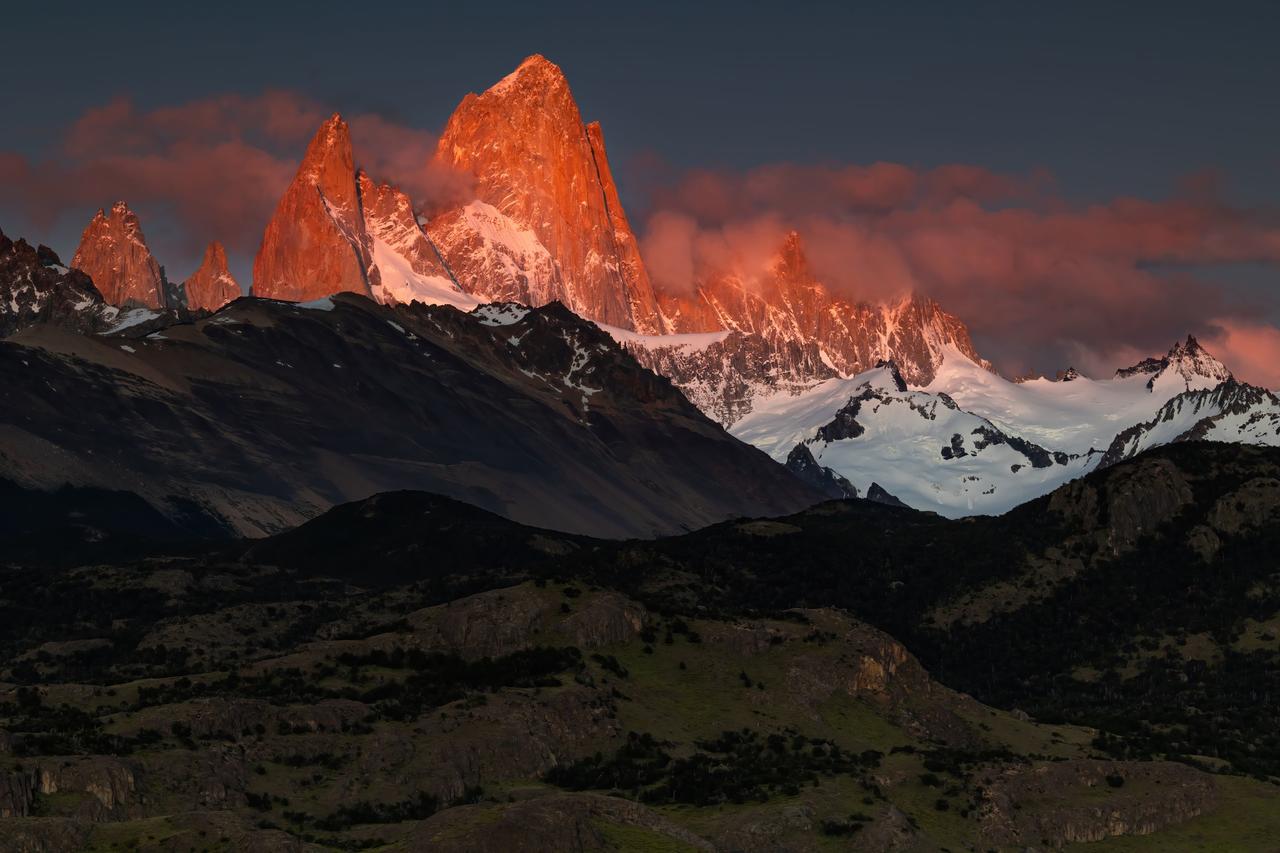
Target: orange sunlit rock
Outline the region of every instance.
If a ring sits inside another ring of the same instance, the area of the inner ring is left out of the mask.
[[[677,332],[699,332],[726,329],[760,335],[785,351],[784,344],[816,343],[828,365],[843,375],[853,375],[871,368],[882,359],[894,358],[905,380],[914,384],[928,384],[941,361],[943,348],[950,344],[979,364],[985,363],[975,350],[966,326],[932,300],[915,294],[890,304],[855,303],[836,296],[812,275],[801,237],[794,231],[787,234],[767,274],[759,281],[745,282],[739,274],[727,272],[710,275],[701,281],[692,295],[663,295],[662,308]]]
[[[185,283],[187,306],[193,310],[216,310],[242,295],[240,287],[228,270],[226,252],[220,241],[213,241],[207,247],[200,267]]]
[[[114,204],[109,213],[99,210],[84,231],[71,265],[89,275],[107,303],[118,306],[142,306],[158,309],[164,305],[164,283],[162,270],[148,248],[137,216],[121,201]]]
[[[599,128],[585,126],[562,71],[551,62],[535,54],[482,95],[468,94],[452,115],[438,143],[437,157],[444,165],[473,175],[476,201],[434,218],[426,228],[462,288],[485,299],[509,299],[535,305],[558,300],[580,315],[607,324],[651,333],[662,330],[655,297],[613,184]]]
[[[319,129],[308,148],[298,172],[276,208],[254,262],[253,292],[256,296],[305,302],[340,292],[353,292],[371,295],[378,273],[372,266],[371,242],[362,216],[349,131],[341,117],[335,114]]]

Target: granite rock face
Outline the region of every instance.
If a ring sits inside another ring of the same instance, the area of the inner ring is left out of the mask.
[[[241,288],[229,271],[225,249],[219,241],[213,241],[207,246],[201,266],[186,282],[184,286],[188,309],[214,311],[242,295]]]
[[[166,306],[165,276],[162,269],[149,250],[138,219],[125,202],[119,201],[107,212],[100,209],[85,229],[70,266],[90,276],[106,303],[121,307],[141,307],[160,309]]]
[[[662,332],[654,292],[620,201],[605,154],[603,135],[598,125],[585,125],[561,69],[536,54],[484,93],[467,95],[453,113],[438,143],[437,156],[443,165],[473,176],[476,199],[465,207],[435,217],[427,230],[463,289],[487,301],[509,300],[535,306],[558,300],[579,315],[602,323],[647,333]]]
[[[372,265],[372,243],[365,226],[348,125],[336,113],[315,134],[294,179],[280,201],[268,225],[254,263],[253,292],[255,296],[292,301],[310,301],[344,291],[372,295],[372,288],[380,282]]]

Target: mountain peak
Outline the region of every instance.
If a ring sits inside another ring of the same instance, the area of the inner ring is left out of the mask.
[[[149,250],[137,216],[124,201],[117,201],[111,208],[109,214],[100,208],[84,231],[71,265],[89,275],[107,303],[118,306],[133,305],[158,309],[165,305],[163,272]]]
[[[534,54],[525,58],[513,71],[486,90],[485,95],[504,96],[524,86],[544,88],[549,87],[567,87],[567,80],[560,67],[540,54]]]
[[[219,241],[215,240],[208,244],[200,268],[184,283],[188,307],[193,310],[215,310],[241,296],[241,288],[229,272],[225,249]]]
[[[1152,389],[1167,376],[1176,376],[1181,384],[1185,385],[1187,390],[1210,388],[1234,378],[1231,371],[1220,361],[1201,346],[1193,335],[1188,334],[1186,341],[1176,341],[1165,356],[1147,358],[1130,367],[1118,369],[1115,378],[1126,378],[1141,374],[1151,376],[1146,385]]]
[[[426,227],[435,246],[463,289],[487,300],[514,300],[537,306],[558,299],[583,317],[618,327],[653,333],[661,328],[656,300],[612,177],[599,128],[586,126],[560,69],[541,55],[533,55],[482,95],[465,97],[449,119],[437,145],[437,160],[471,178],[476,200],[462,208],[433,218]],[[493,255],[503,255],[511,263],[491,264]],[[489,246],[487,257],[476,255],[476,246]]]
[[[355,199],[354,160],[348,126],[339,113],[334,113],[317,131],[309,144],[295,180],[300,179],[320,187],[331,203],[354,206]]]
[[[339,113],[335,113],[318,128],[291,184],[283,195],[266,230],[254,264],[253,293],[266,298],[305,301],[347,291],[370,294],[373,283],[371,245],[363,222],[349,129]]]
[[[1193,356],[1203,353],[1207,355],[1207,351],[1202,347],[1196,338],[1192,334],[1188,334],[1186,340],[1175,342],[1168,352],[1168,357],[1171,359],[1182,357]]]
[[[81,270],[64,268],[53,251],[42,245],[35,249],[24,239],[11,240],[0,230],[0,338],[4,338],[24,328],[38,324],[56,324],[84,331],[98,331],[107,315],[115,311],[105,306],[101,296],[88,277]]]
[[[1207,379],[1215,384],[1233,379],[1231,371],[1220,361],[1201,346],[1194,336],[1189,334],[1184,342],[1176,342],[1165,357],[1171,368],[1190,382],[1196,379]]]

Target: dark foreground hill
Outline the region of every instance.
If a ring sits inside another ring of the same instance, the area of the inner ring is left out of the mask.
[[[1120,464],[1002,518],[952,521],[863,501],[832,502],[786,518],[730,522],[678,538],[620,543],[531,528],[443,497],[402,491],[339,507],[292,532],[201,553],[158,544],[147,559],[67,568],[10,565],[0,586],[0,849],[313,850],[327,849],[558,850],[1031,850],[1091,841],[1098,850],[1273,850],[1280,826],[1276,725],[1275,519],[1280,512],[1280,453],[1248,447],[1186,443]]]
[[[490,305],[468,314],[449,307],[389,307],[344,294],[309,306],[245,298],[201,320],[102,336],[40,322],[0,343],[0,476],[24,488],[50,490],[65,486],[131,492],[193,535],[215,530],[255,536],[293,527],[336,504],[391,490],[411,488],[449,495],[526,523],[604,536],[650,536],[694,529],[725,518],[795,511],[821,498],[798,479],[703,416],[668,382],[643,369],[598,328],[555,304],[534,310]]]

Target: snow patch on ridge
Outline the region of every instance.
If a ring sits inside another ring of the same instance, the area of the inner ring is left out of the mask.
[[[296,303],[297,307],[309,310],[328,311],[334,310],[335,304],[331,296],[327,296],[319,299],[303,302]],[[215,322],[220,322],[216,319]]]
[[[121,312],[117,319],[108,330],[106,334],[113,334],[155,319],[161,316],[161,311],[145,308],[132,308]]]
[[[471,313],[482,325],[491,326],[505,326],[512,325],[523,319],[530,313],[530,309],[515,303],[489,303],[475,308]]]
[[[460,290],[455,283],[445,277],[421,275],[414,270],[408,259],[379,237],[372,236],[373,263],[378,269],[381,283],[374,287],[374,298],[385,304],[408,304],[415,301],[430,305],[450,305],[468,312],[479,304],[480,300]]]
[[[596,322],[597,326],[623,345],[630,344],[647,350],[670,349],[685,353],[702,351],[715,344],[724,340],[732,333],[729,329],[702,333],[658,334],[643,334]]]

